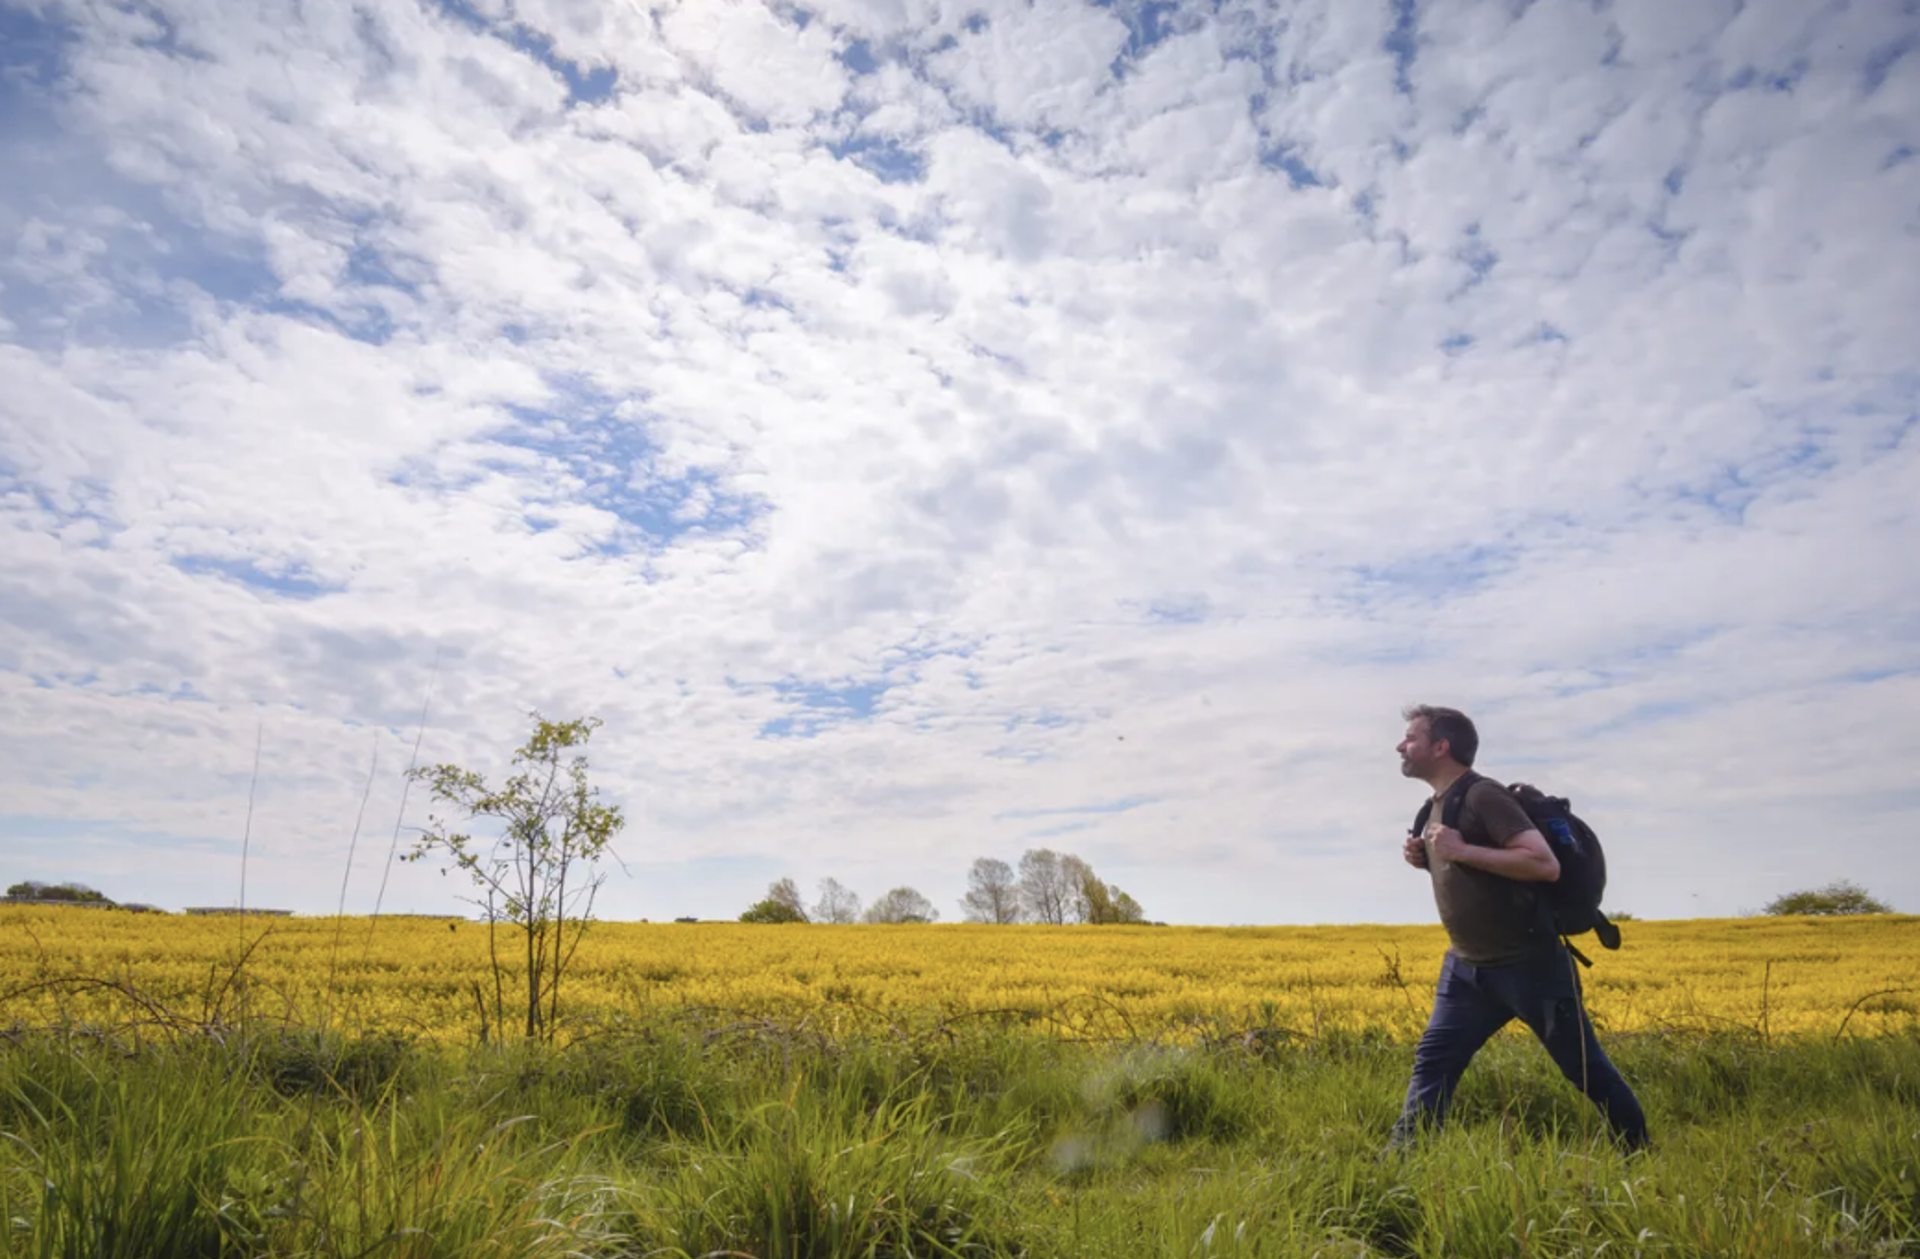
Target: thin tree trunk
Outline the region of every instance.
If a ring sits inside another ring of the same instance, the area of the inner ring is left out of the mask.
[[[534,894],[537,887],[533,851],[530,842],[527,846],[527,872],[522,884],[525,897],[522,909],[524,926],[526,931],[528,996],[526,1034],[529,1039],[537,1037],[539,1028],[539,970],[536,948],[536,935],[537,925],[534,906]]]
[[[554,931],[551,972],[547,995],[549,1008],[547,1023],[550,1037],[557,1024],[558,998],[559,993],[565,913],[564,897],[556,900],[554,919]]]
[[[554,930],[551,975],[548,995],[549,1009],[548,1021],[549,1035],[557,1028],[558,1014],[558,1002],[561,974],[564,964],[563,938],[566,913],[566,879],[569,861],[568,851],[572,841],[572,824],[569,820],[562,836],[562,849],[555,882]]]
[[[489,894],[487,909],[489,932],[489,951],[493,974],[495,991],[494,1024],[504,1039],[504,1002],[503,973],[497,943],[497,910],[494,896]]]

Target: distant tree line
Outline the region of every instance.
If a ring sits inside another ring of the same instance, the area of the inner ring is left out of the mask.
[[[9,886],[6,893],[7,899],[16,900],[59,901],[112,906],[116,903],[102,893],[84,884],[73,882],[50,884],[34,880],[26,880]]]
[[[101,892],[85,884],[74,881],[47,883],[37,880],[23,880],[7,887],[4,900],[14,902],[66,904],[120,909],[136,912],[161,912],[151,905],[116,902]]]
[[[997,858],[980,857],[970,867],[967,892],[960,900],[964,921],[981,923],[1102,924],[1146,923],[1145,910],[1133,897],[1115,885],[1103,882],[1083,858],[1042,848],[1027,850],[1016,868]],[[740,921],[755,923],[931,923],[939,920],[939,911],[921,892],[909,886],[895,887],[863,909],[861,897],[832,877],[821,880],[816,901],[808,907],[795,880],[783,877],[770,884],[766,895],[741,914]]]
[[[939,912],[923,894],[908,886],[895,887],[863,910],[860,897],[831,877],[821,881],[819,899],[810,910],[804,903],[797,883],[792,878],[780,878],[770,884],[766,896],[740,915],[740,921],[755,923],[804,923],[817,921],[827,923],[930,923],[938,920]]]

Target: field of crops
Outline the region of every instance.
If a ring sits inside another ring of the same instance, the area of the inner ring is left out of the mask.
[[[563,1011],[575,1027],[604,1027],[668,1009],[744,1016],[812,1017],[825,1027],[875,1021],[979,1020],[1082,1038],[1200,1037],[1268,1027],[1304,1034],[1379,1029],[1399,1038],[1416,1034],[1426,1016],[1445,936],[1435,927],[1243,928],[869,926],[601,923],[588,932],[564,984]],[[477,922],[412,918],[180,917],[52,907],[0,907],[0,1023],[124,1025],[161,1016],[202,1022],[248,1014],[302,1025],[409,1032],[453,1042],[474,1039],[479,1027],[477,988],[490,984],[487,927]],[[1912,1029],[1920,1019],[1920,916],[1850,919],[1748,919],[1629,923],[1622,951],[1586,950],[1598,963],[1586,976],[1590,1009],[1604,1029],[1751,1030],[1764,1036],[1874,1034]],[[511,937],[499,938],[511,968]]]
[[[6,906],[0,914],[0,1256],[384,1255],[398,1259],[708,1257],[1102,1259],[1131,1254],[1192,1259],[1613,1259],[1920,1259],[1920,918],[1630,922],[1625,950],[1596,954],[1589,1001],[1654,1127],[1649,1155],[1612,1148],[1597,1114],[1521,1032],[1499,1039],[1468,1070],[1444,1131],[1415,1149],[1384,1156],[1444,942],[1437,928],[1037,928],[600,923],[586,935],[563,995],[560,1043],[478,1034],[490,969],[487,928],[472,921],[195,917]]]

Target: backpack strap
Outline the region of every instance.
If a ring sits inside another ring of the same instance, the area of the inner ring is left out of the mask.
[[[1442,824],[1451,828],[1456,828],[1468,794],[1472,786],[1481,780],[1482,776],[1469,769],[1449,790],[1442,802]]]
[[[1450,787],[1441,801],[1441,821],[1444,826],[1456,829],[1466,796],[1473,783],[1480,780],[1481,776],[1469,769]],[[1418,811],[1410,834],[1423,835],[1431,814],[1433,802],[1430,798]]]

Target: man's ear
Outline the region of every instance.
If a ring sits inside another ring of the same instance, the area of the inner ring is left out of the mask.
[[[1445,757],[1451,759],[1451,752],[1450,741],[1445,739],[1435,739],[1431,744],[1437,757]]]

